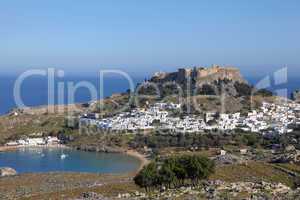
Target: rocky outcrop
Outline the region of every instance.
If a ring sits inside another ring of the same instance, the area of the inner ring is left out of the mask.
[[[4,168],[0,168],[0,177],[11,176],[13,176],[17,174],[16,170],[15,170],[11,168],[6,167]]]
[[[300,151],[296,150],[293,151],[285,152],[281,154],[277,155],[276,155],[273,157],[271,162],[274,163],[300,163]]]
[[[225,155],[219,155],[214,158],[214,160],[217,166],[218,165],[226,165],[237,164],[241,164],[245,162],[246,161],[241,158],[232,154],[227,154]]]
[[[210,68],[197,67],[193,68],[181,68],[176,72],[168,73],[160,72],[156,74],[148,81],[156,84],[162,94],[167,94],[175,90],[170,88],[172,85],[175,89],[181,88],[181,91],[186,92],[193,95],[217,95],[226,94],[229,96],[237,97],[242,96],[247,96],[251,95],[252,88],[242,76],[238,68],[214,66]]]

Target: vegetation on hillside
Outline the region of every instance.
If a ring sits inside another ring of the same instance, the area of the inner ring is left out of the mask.
[[[189,183],[195,186],[199,184],[200,180],[207,179],[210,175],[214,173],[215,166],[213,161],[204,156],[190,155],[186,155],[184,156],[167,158],[161,163],[153,162],[146,166],[139,172],[134,179],[135,183],[141,187],[145,188],[147,190],[163,186],[167,188],[177,188]]]
[[[222,147],[229,144],[232,144],[236,146],[251,146],[255,147],[262,146],[267,146],[270,144],[275,143],[279,140],[273,141],[264,138],[260,135],[255,133],[237,132],[233,134],[226,134],[222,133],[216,134],[211,133],[203,134],[185,134],[181,133],[177,134],[158,134],[160,133],[154,134],[144,135],[140,134],[136,135],[130,144],[133,148],[141,148],[147,146],[151,148],[156,149],[171,147],[180,147],[189,148],[194,147],[205,148],[209,148]]]

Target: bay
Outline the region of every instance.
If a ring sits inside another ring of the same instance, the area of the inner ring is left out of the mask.
[[[25,148],[20,148],[15,151],[3,152],[0,153],[0,167],[10,167],[14,169],[19,173],[33,173],[56,172],[76,172],[99,173],[113,173],[115,174],[131,172],[135,171],[139,168],[140,162],[137,158],[124,154],[118,153],[108,153],[88,152],[75,150],[71,149],[57,148],[27,147]]]

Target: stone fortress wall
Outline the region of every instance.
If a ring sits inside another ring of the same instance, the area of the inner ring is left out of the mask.
[[[216,65],[211,66],[213,67],[207,68],[202,67],[186,68],[179,68],[177,72],[169,73],[160,72],[155,74],[153,78],[157,81],[157,80],[162,81],[175,81],[179,83],[186,81],[187,77],[190,77],[198,82],[208,82],[221,79],[222,80],[226,79],[234,81],[242,82],[246,82],[240,73],[240,72],[238,68],[230,67],[223,67]]]

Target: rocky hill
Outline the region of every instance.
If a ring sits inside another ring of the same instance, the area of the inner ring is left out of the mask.
[[[160,72],[157,73],[148,81],[157,84],[164,97],[167,96],[171,93],[175,91],[178,86],[187,94],[188,91],[192,96],[197,95],[220,95],[221,93],[225,93],[230,96],[238,97],[243,96],[250,96],[252,93],[252,88],[242,76],[239,69],[231,67],[223,67],[215,65],[209,68],[200,67],[188,68],[182,68],[178,69],[178,71],[170,73]]]

